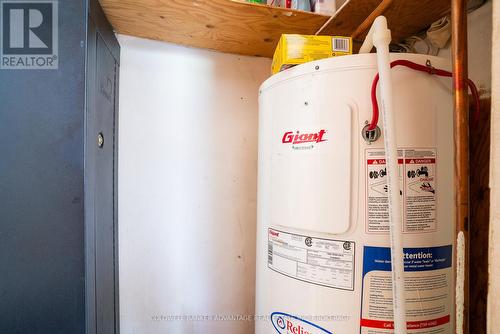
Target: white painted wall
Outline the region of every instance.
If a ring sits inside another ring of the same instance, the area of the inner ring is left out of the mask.
[[[249,315],[254,313],[255,244],[257,164],[257,97],[259,84],[269,76],[270,59],[234,56],[124,36],[119,36],[121,47],[119,145],[120,285],[121,334],[193,333],[253,333],[253,321],[215,321],[153,320],[153,316],[189,315],[200,316],[233,315]]]
[[[492,73],[492,107],[491,130],[491,144],[490,187],[491,191],[490,196],[490,219],[489,260],[489,280],[488,303],[488,333],[493,334],[500,332],[500,4],[498,0],[495,0],[493,6],[493,24]]]

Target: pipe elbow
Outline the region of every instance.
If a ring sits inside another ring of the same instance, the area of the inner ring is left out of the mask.
[[[378,16],[374,21],[365,39],[363,44],[360,49],[359,53],[369,53],[374,46],[377,48],[384,47],[388,45],[392,39],[391,32],[388,28],[387,23],[387,19],[383,16]]]
[[[390,44],[392,38],[390,29],[388,29],[387,20],[385,16],[378,16],[374,21],[372,28],[373,32],[372,36],[373,44],[376,48],[384,47]]]

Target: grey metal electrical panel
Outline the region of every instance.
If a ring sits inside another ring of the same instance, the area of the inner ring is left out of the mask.
[[[58,334],[119,334],[118,291],[118,241],[117,188],[119,45],[111,28],[96,0],[0,0],[0,333],[5,334]]]

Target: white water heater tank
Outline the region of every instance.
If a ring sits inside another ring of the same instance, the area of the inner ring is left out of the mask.
[[[259,150],[256,309],[256,333],[325,334],[376,334],[393,332],[392,294],[386,171],[383,137],[372,143],[363,140],[362,130],[372,117],[371,86],[377,70],[375,53],[326,59],[297,66],[273,76],[261,85],[259,101]],[[452,333],[454,327],[453,282],[453,166],[452,101],[451,80],[396,66],[392,70],[394,107],[399,153],[399,176],[402,201],[405,275],[405,290],[408,333],[430,334]],[[403,59],[448,70],[450,63],[440,58],[422,55],[392,54],[392,60]],[[378,126],[383,129],[381,118]]]

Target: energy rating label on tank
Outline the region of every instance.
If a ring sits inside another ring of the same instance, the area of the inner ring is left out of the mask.
[[[268,268],[286,276],[303,281],[323,286],[347,290],[354,290],[354,279],[355,243],[351,241],[345,241],[319,238],[285,232],[272,228],[268,228]]]
[[[452,245],[435,247],[421,248],[404,248],[406,312],[407,328],[409,333],[432,334],[451,333],[450,319],[452,300],[452,273],[451,269],[452,259]],[[363,268],[361,318],[360,325],[362,334],[369,334],[394,333],[393,315],[391,267],[391,259],[390,248],[365,246],[363,256]]]
[[[420,232],[427,232],[436,230],[436,149],[398,149],[398,174],[403,217],[403,232],[409,233]],[[385,158],[385,151],[381,149],[368,149],[366,153],[366,233],[383,233],[389,231],[389,219],[387,175],[387,170]]]

